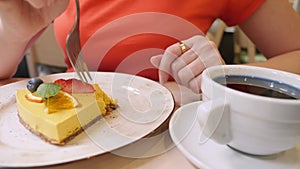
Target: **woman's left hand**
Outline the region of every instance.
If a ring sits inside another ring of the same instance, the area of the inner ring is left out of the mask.
[[[169,75],[173,77],[178,84],[185,86],[189,88],[193,91],[197,93],[201,92],[200,88],[201,80],[201,74],[205,68],[216,65],[225,64],[215,44],[204,36],[197,35],[190,38],[179,43],[174,44],[167,48],[162,55],[153,56],[151,59],[152,64],[159,69],[159,80],[162,85],[169,80]]]

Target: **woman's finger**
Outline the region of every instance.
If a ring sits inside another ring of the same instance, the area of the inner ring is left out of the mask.
[[[179,42],[168,47],[164,53],[161,60],[159,67],[159,82],[163,84],[163,83],[167,82],[168,78],[169,77],[165,75],[169,74],[169,76],[172,72],[171,71],[171,66],[174,60],[176,60],[178,56],[180,56],[182,53],[181,49],[179,45]]]
[[[198,56],[198,58],[194,60],[194,61],[190,63],[186,66],[179,70],[177,74],[178,74],[178,76],[180,83],[181,84],[185,86],[189,86],[189,82],[194,78],[201,74],[202,72],[205,68],[204,64],[201,61]]]
[[[192,79],[189,83],[187,87],[191,89],[193,92],[197,93],[201,93],[201,79],[202,81],[201,76],[201,74],[199,74],[199,75]]]
[[[154,67],[155,66],[157,68],[161,67],[160,66],[160,65],[163,55],[155,55],[157,56],[152,56],[150,60],[150,61]],[[169,79],[169,74],[163,71],[160,71],[159,69],[159,82],[162,82],[162,84],[167,81],[168,77]],[[165,79],[167,80],[164,80]]]

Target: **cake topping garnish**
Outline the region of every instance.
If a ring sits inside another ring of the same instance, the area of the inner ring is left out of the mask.
[[[71,109],[76,107],[79,105],[77,101],[71,94],[73,92],[68,92],[71,88],[74,93],[74,88],[76,92],[86,93],[90,91],[89,84],[85,84],[78,80],[78,81],[73,79],[67,80],[62,80],[64,79],[57,80],[61,83],[44,83],[41,79],[37,78],[33,78],[29,80],[27,84],[27,89],[31,92],[27,94],[26,93],[25,98],[29,101],[39,103],[44,103],[46,106],[45,112],[48,113],[52,113],[65,109]],[[65,89],[66,91],[62,90]],[[66,82],[64,83],[61,82]]]
[[[39,86],[39,85],[43,83],[43,82],[44,81],[39,78],[31,78],[27,83],[27,89],[32,93],[36,91]]]
[[[56,95],[47,99],[46,100],[46,108],[45,112],[50,114],[51,113],[57,112],[57,111],[65,109],[69,109],[77,107],[79,104],[75,98],[70,94],[66,92],[62,91],[58,91],[60,92]]]
[[[42,103],[44,101],[42,97],[37,96],[32,93],[29,93],[25,95],[25,98],[29,101],[38,103]]]
[[[85,83],[77,79],[66,79],[68,80],[63,79],[59,79],[54,82],[55,84],[59,84],[61,86],[61,90],[62,90],[69,93],[94,93],[95,91],[94,86],[88,83]]]
[[[46,99],[51,97],[57,95],[61,89],[61,86],[59,84],[49,83],[44,83],[40,84],[35,93],[36,94],[41,97]]]

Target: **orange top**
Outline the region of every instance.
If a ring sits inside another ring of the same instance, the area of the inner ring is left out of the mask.
[[[197,34],[206,34],[206,33],[215,19],[220,18],[229,26],[237,25],[251,15],[265,0],[220,0],[216,1],[210,0],[162,0],[158,1],[152,0],[136,0],[128,1],[122,0],[112,1],[90,0],[84,0],[80,2],[81,10],[81,21],[80,25],[81,35],[82,52],[90,70],[117,72],[121,72],[140,75],[154,80],[158,80],[157,72],[150,62],[151,57],[158,54],[162,54],[164,49],[172,44],[190,37]],[[65,51],[65,39],[74,22],[75,14],[75,2],[71,0],[69,5],[65,12],[55,20],[54,24],[56,37],[59,43]],[[65,60],[69,68],[68,71],[72,71],[71,65],[65,56]]]

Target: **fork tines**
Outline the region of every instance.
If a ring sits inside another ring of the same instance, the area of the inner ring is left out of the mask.
[[[91,83],[93,80],[88,70],[88,68],[85,62],[81,53],[80,34],[79,28],[80,20],[80,15],[79,0],[75,0],[76,6],[76,15],[75,22],[70,32],[67,37],[66,44],[66,51],[71,64],[75,71],[79,77],[81,81],[88,83],[90,79]]]
[[[81,81],[88,83],[89,81],[93,81],[93,80],[90,74],[87,66],[83,59],[82,55],[80,52],[79,54],[76,61],[75,66],[75,68],[78,70],[75,70]]]

